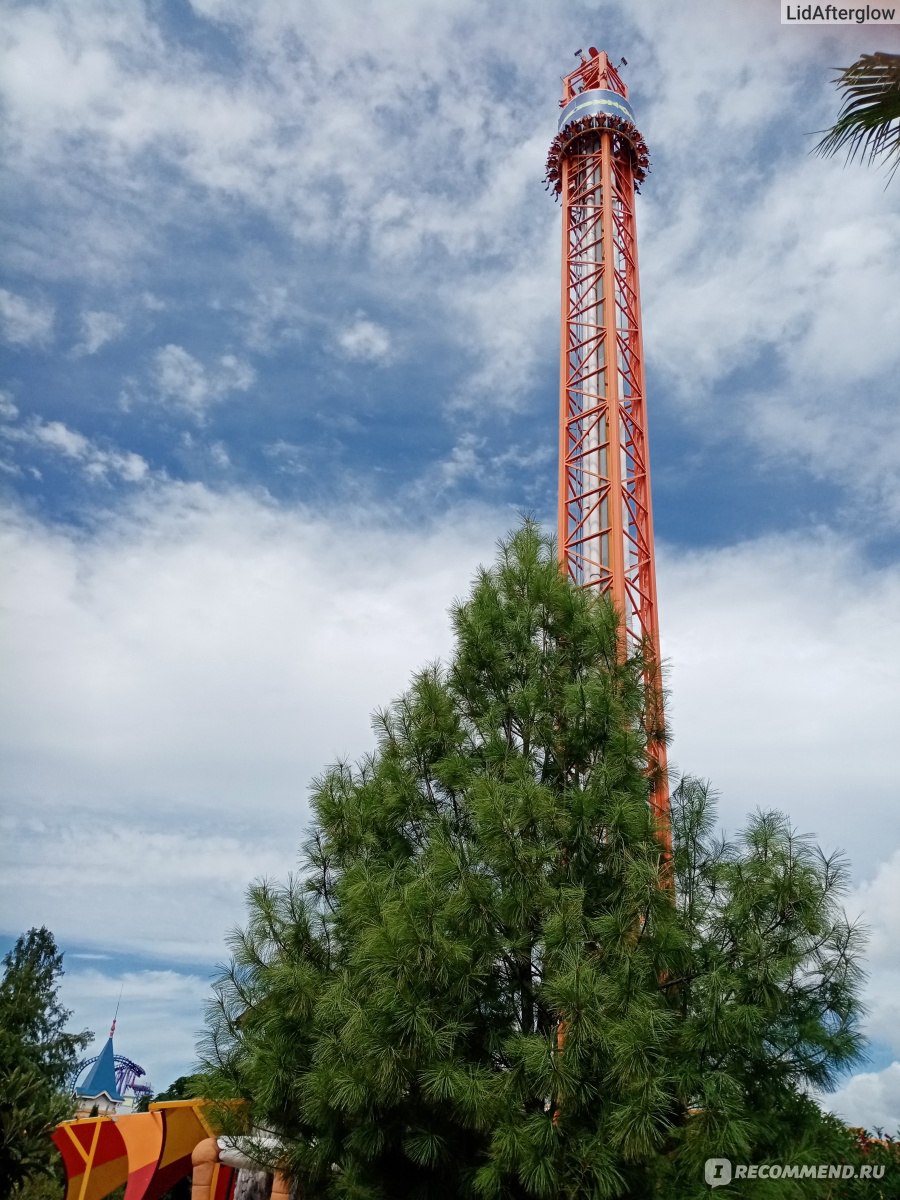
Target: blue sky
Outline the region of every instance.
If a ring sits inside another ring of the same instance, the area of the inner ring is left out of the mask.
[[[328,761],[369,747],[368,713],[400,691],[412,670],[449,650],[446,610],[522,510],[552,520],[556,471],[559,211],[540,183],[563,74],[588,42],[628,58],[626,80],[655,164],[638,206],[662,621],[676,765],[713,780],[730,830],[755,806],[774,806],[852,859],[854,887],[846,902],[870,924],[870,1062],[830,1100],[850,1121],[900,1125],[900,857],[893,748],[900,645],[900,480],[898,194],[884,172],[817,159],[808,152],[837,107],[831,70],[872,49],[900,49],[900,27],[781,27],[777,1],[692,0],[679,6],[454,0],[392,4],[214,0],[63,0],[5,5],[2,73],[6,122],[0,393],[0,521],[4,564],[0,928],[5,937],[46,922],[68,955],[64,994],[77,1022],[104,1034],[124,983],[117,1044],[162,1087],[189,1068],[209,979],[251,878],[290,870],[306,819],[306,783]]]

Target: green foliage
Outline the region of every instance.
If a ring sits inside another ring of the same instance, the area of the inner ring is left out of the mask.
[[[61,1158],[59,1158],[52,1172],[35,1174],[20,1182],[12,1193],[16,1200],[64,1200],[66,1192],[66,1181]],[[117,1200],[116,1196],[111,1196],[108,1200]]]
[[[179,1076],[164,1090],[152,1096],[142,1096],[136,1107],[136,1111],[141,1112],[149,1111],[149,1104],[166,1101],[191,1099],[203,1095],[202,1082],[196,1076]]]
[[[530,522],[501,547],[496,566],[478,574],[470,599],[453,607],[456,647],[448,667],[433,665],[415,676],[407,693],[375,718],[377,750],[356,766],[339,762],[313,784],[314,819],[298,876],[281,885],[258,883],[249,890],[249,925],[232,936],[233,960],[215,987],[204,1048],[207,1089],[220,1098],[245,1097],[245,1111],[221,1110],[229,1127],[275,1134],[304,1195],[376,1200],[385,1197],[609,1198],[707,1195],[702,1162],[710,1156],[760,1157],[814,1152],[822,1143],[822,1119],[800,1089],[824,1085],[858,1055],[859,932],[848,925],[837,903],[846,875],[773,814],[758,814],[734,844],[713,837],[713,802],[707,787],[685,780],[674,795],[676,893],[660,885],[661,850],[648,803],[643,668],[639,658],[620,661],[618,620],[607,601],[570,586],[558,569],[552,544]]]
[[[882,157],[893,164],[890,174],[894,174],[900,164],[900,54],[878,52],[862,56],[850,66],[838,72],[837,85],[845,96],[837,121],[814,149],[827,157],[845,149],[848,163],[858,157],[871,163]]]
[[[77,1062],[78,1053],[90,1042],[91,1033],[70,1034],[64,1031],[70,1014],[58,1001],[58,982],[62,972],[62,959],[51,933],[43,926],[19,937],[14,948],[3,958],[4,972],[0,987],[0,1196],[24,1195],[23,1186],[40,1174],[53,1173],[58,1156],[48,1137],[57,1123],[71,1115],[72,1107],[68,1086]]]

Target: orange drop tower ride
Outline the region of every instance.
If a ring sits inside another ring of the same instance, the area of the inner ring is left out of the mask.
[[[605,53],[591,48],[564,80],[558,131],[548,155],[547,180],[562,203],[562,244],[558,541],[561,566],[576,584],[610,594],[623,622],[623,654],[641,648],[646,660],[646,702],[651,798],[666,862],[671,856],[671,829],[664,722],[635,218],[635,194],[649,167],[648,149],[635,123],[625,84]]]

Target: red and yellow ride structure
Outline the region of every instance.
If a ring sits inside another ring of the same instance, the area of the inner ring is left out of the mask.
[[[97,1116],[63,1122],[51,1136],[61,1154],[67,1178],[66,1200],[100,1200],[124,1185],[124,1200],[159,1200],[176,1182],[193,1174],[193,1200],[232,1200],[237,1171],[220,1161],[218,1144],[206,1114],[210,1103],[200,1099],[152,1103],[147,1112]]]

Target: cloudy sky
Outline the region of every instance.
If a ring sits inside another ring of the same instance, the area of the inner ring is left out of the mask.
[[[900,887],[896,756],[900,591],[900,286],[900,177],[809,155],[837,106],[832,71],[868,50],[900,48],[900,27],[782,27],[777,0],[689,0],[677,6],[574,0],[302,0],[48,0],[6,3],[2,37],[6,180],[0,325],[0,532],[3,562],[0,934],[47,923],[67,955],[63,999],[102,1038],[123,988],[116,1049],[143,1063],[157,1089],[191,1068],[204,997],[251,878],[288,872],[307,819],[307,782],[328,762],[370,747],[369,712],[401,690],[412,669],[449,651],[447,608],[523,510],[549,522],[555,510],[559,211],[540,183],[564,74],[589,42],[627,59],[626,82],[655,163],[638,210],[664,654],[668,661],[675,764],[714,781],[730,831],[756,806],[777,807],[853,863],[848,906],[871,926],[869,1060],[829,1101],[848,1121],[900,1125]]]

